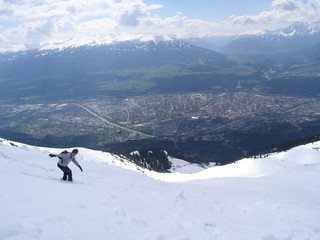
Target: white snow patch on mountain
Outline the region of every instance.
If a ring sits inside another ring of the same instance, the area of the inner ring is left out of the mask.
[[[108,153],[79,148],[78,161],[84,169],[83,174],[71,162],[75,182],[69,183],[59,180],[63,173],[56,167],[57,159],[48,157],[48,153],[58,153],[65,149],[55,149],[36,147],[15,143],[17,147],[10,145],[10,142],[2,139],[0,143],[0,240],[64,239],[117,240],[192,240],[196,239],[207,240],[217,239],[222,240],[285,240],[316,240],[320,239],[320,154],[319,150],[320,142],[299,147],[261,159],[245,159],[229,165],[213,167],[193,174],[177,173],[162,174],[146,171],[143,175],[134,165]]]
[[[216,165],[216,163],[201,164],[193,163],[188,162],[180,159],[174,158],[169,156],[169,161],[171,162],[172,166],[170,170],[171,173],[196,173],[204,170],[205,169],[212,167]]]

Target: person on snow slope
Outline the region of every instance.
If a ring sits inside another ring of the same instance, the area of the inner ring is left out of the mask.
[[[72,182],[73,178],[72,177],[72,172],[68,165],[71,161],[77,166],[80,168],[81,172],[83,172],[83,170],[79,163],[76,161],[75,157],[78,153],[78,149],[73,149],[71,153],[66,151],[63,152],[59,154],[49,154],[50,157],[58,157],[59,159],[57,166],[63,171],[63,175],[62,180],[66,181],[67,180],[71,182]]]

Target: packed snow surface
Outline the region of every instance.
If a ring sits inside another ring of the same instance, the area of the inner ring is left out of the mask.
[[[18,146],[11,146],[9,141],[0,140],[0,240],[32,240],[36,239],[55,240],[63,239],[78,240],[215,240],[320,240],[320,154],[318,150],[320,142],[298,147],[286,152],[259,159],[245,159],[229,165],[212,167],[196,173],[173,173],[161,174],[139,169],[134,165],[108,153],[79,148],[77,159],[85,172],[80,171],[72,162],[69,166],[72,168],[75,181],[71,183],[61,181],[62,172],[56,167],[58,158],[49,158],[48,153],[60,153],[63,149],[53,149],[36,147],[15,143]]]

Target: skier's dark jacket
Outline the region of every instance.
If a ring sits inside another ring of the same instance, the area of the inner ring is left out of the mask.
[[[55,156],[59,158],[59,162],[57,163],[61,166],[64,166],[65,167],[72,161],[76,166],[80,167],[80,165],[76,160],[72,153],[68,152],[66,153],[62,153]]]

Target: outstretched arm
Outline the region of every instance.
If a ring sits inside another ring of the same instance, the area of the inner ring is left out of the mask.
[[[80,168],[81,172],[83,172],[83,170],[79,163],[78,163],[74,157],[73,156],[72,160],[74,164]]]

